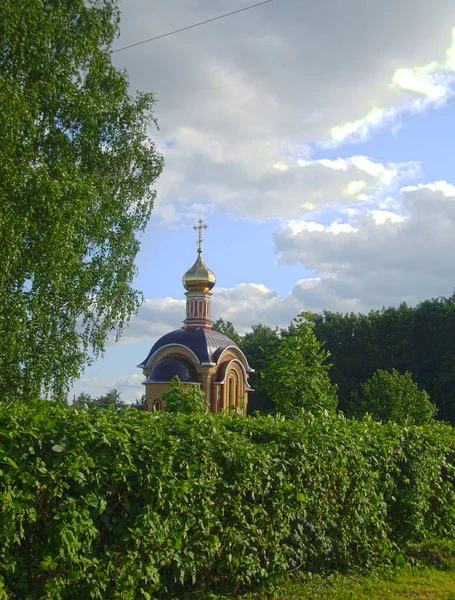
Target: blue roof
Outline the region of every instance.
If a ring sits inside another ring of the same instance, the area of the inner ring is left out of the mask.
[[[138,367],[142,368],[146,367],[148,361],[153,354],[162,347],[173,344],[182,345],[192,350],[196,355],[200,363],[208,363],[212,362],[216,363],[219,356],[224,349],[231,346],[237,347],[235,343],[227,336],[221,333],[212,330],[198,329],[186,329],[182,328],[171,332],[163,336],[154,344],[146,358]]]

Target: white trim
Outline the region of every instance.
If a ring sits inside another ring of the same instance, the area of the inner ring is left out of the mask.
[[[241,357],[243,358],[242,363],[246,371],[246,368],[250,369],[248,363],[248,362],[245,356],[238,346],[233,345],[225,348],[221,353],[217,360],[217,364],[219,364],[221,359],[225,353],[229,350],[233,349],[240,353]],[[234,360],[238,360],[240,359],[236,359]]]
[[[229,370],[229,366],[234,362],[238,363],[240,366],[244,375],[245,388],[247,385],[248,387],[248,379],[247,375],[246,370],[242,362],[237,359],[231,359],[233,360],[229,361],[228,366],[226,369],[224,378],[221,382],[217,382],[217,383],[222,384],[226,381],[226,374],[227,376]]]
[[[197,364],[202,364],[197,356],[191,349],[186,346],[182,344],[178,344],[175,343],[171,344],[167,344],[161,347],[153,353],[149,359],[148,359],[145,367],[142,368],[150,368],[152,362],[155,356],[159,354],[163,349],[174,347],[179,348],[183,348],[185,349],[192,354]]]

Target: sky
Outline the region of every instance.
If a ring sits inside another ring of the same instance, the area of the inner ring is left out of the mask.
[[[145,44],[113,53],[113,63],[128,73],[131,89],[155,93],[158,128],[148,132],[166,161],[156,186],[157,200],[136,261],[138,271],[134,286],[142,291],[146,300],[117,343],[110,339],[104,356],[86,369],[71,393],[86,392],[96,397],[115,387],[129,403],[143,394],[142,372],[137,367],[159,336],[182,326],[186,303],[180,278],[196,259],[196,234],[191,228],[200,217],[208,224],[203,243],[204,260],[218,278],[212,300],[212,318],[230,320],[242,335],[256,323],[285,327],[302,311],[364,312],[406,302],[412,306],[427,298],[452,295],[455,285],[455,174],[454,170],[455,102],[455,3],[451,0],[384,0],[375,3],[362,0],[275,0],[270,3]],[[121,30],[116,49],[255,4],[255,0],[122,0]]]

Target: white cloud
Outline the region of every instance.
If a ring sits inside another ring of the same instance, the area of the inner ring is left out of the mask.
[[[121,393],[121,400],[126,403],[133,403],[139,400],[144,392],[142,384],[144,377],[138,373],[134,373],[128,376],[107,378],[95,377],[82,377],[77,384],[77,389],[74,390],[74,395],[78,395],[82,391],[88,393],[94,398],[98,397],[105,394],[114,388]]]
[[[398,110],[394,108],[385,109],[377,108],[373,108],[367,115],[353,122],[347,122],[336,126],[331,129],[331,138],[321,143],[321,146],[327,148],[334,148],[346,142],[356,143],[365,141],[370,137],[372,130],[393,122],[398,114]]]
[[[402,188],[395,201],[400,210],[372,209],[348,211],[345,222],[337,220],[328,225],[313,221],[291,220],[276,233],[275,240],[280,262],[284,264],[301,263],[308,269],[318,273],[318,277],[300,280],[288,294],[282,295],[260,283],[243,283],[231,288],[214,288],[212,303],[212,319],[220,317],[233,322],[240,333],[244,333],[255,323],[259,322],[272,326],[287,326],[293,317],[304,310],[366,311],[383,306],[395,305],[403,301],[413,304],[431,296],[450,295],[455,284],[453,265],[455,261],[455,187],[443,181]],[[153,342],[164,333],[181,326],[184,318],[185,301],[168,298],[147,299],[122,339],[122,343]]]
[[[345,142],[359,142],[366,141],[372,134],[374,130],[387,125],[393,125],[397,118],[405,112],[414,113],[422,112],[430,107],[441,107],[455,94],[455,27],[452,31],[452,41],[445,53],[445,57],[440,61],[433,61],[422,66],[402,67],[395,70],[390,82],[390,87],[396,94],[395,98],[390,100],[393,106],[374,107],[362,118],[333,127],[329,139],[322,143],[323,147],[334,148]],[[407,92],[412,93],[410,98]]]
[[[342,192],[343,195],[348,196],[355,196],[359,194],[366,186],[366,182],[363,180],[355,180],[350,182]]]
[[[335,304],[342,306],[344,311],[355,305],[355,310],[363,311],[406,301],[412,304],[429,297],[451,294],[455,284],[453,265],[455,261],[455,187],[444,181],[402,188],[398,201],[400,212],[373,209],[350,214],[344,228],[339,228],[338,235],[334,235],[333,227],[316,224],[298,227],[292,222],[276,233],[275,240],[281,263],[290,264],[300,262],[320,275],[320,279],[312,285],[312,308],[331,308]]]
[[[445,181],[438,181],[430,183],[406,186],[401,189],[402,192],[411,192],[419,190],[429,190],[435,192],[440,192],[446,197],[455,197],[455,186]]]
[[[390,211],[382,210],[372,210],[367,213],[371,216],[376,225],[381,225],[390,221],[393,223],[399,223],[404,221],[404,217],[398,214],[394,213]]]
[[[125,328],[119,343],[122,344],[129,344],[141,341],[148,341],[152,339],[157,339],[169,331],[182,327],[185,316],[185,299],[175,299],[169,297],[165,298],[156,298],[146,299],[140,308],[138,314],[131,319],[129,326]],[[114,338],[110,342],[114,344]]]
[[[168,224],[187,217],[191,206],[209,204],[216,209],[263,219],[277,217],[296,218],[333,200],[330,185],[317,184],[314,164],[298,174],[295,162],[311,160],[311,143],[331,137],[338,143],[356,136],[366,137],[372,128],[388,118],[395,128],[396,109],[413,101],[436,102],[443,88],[448,90],[451,69],[454,63],[455,47],[448,48],[455,18],[455,4],[440,0],[416,3],[408,0],[366,3],[362,0],[344,0],[329,5],[286,0],[286,10],[278,3],[273,3],[225,20],[194,29],[113,55],[117,65],[128,70],[132,89],[150,90],[156,92],[160,133],[150,132],[164,151],[166,166],[159,183],[155,213]],[[225,0],[177,0],[155,4],[145,0],[123,0],[121,7],[123,13],[121,46],[210,17],[225,10]],[[363,167],[343,183],[345,188],[352,181],[364,179]],[[446,50],[445,71],[435,67]],[[370,193],[351,197],[365,203]],[[318,166],[327,170],[337,168],[321,162]]]
[[[165,156],[166,166],[158,184],[158,196],[154,213],[168,227],[221,210],[253,219],[287,219],[289,225],[278,232],[275,241],[283,263],[302,262],[320,276],[300,281],[284,296],[260,284],[244,283],[229,289],[215,288],[212,314],[231,320],[242,333],[255,322],[286,326],[301,309],[359,311],[406,300],[412,303],[429,296],[450,293],[453,286],[454,239],[453,186],[445,182],[399,187],[416,181],[419,174],[416,163],[381,162],[365,156],[314,160],[311,145],[329,139],[329,146],[366,139],[380,127],[398,128],[400,115],[443,105],[452,94],[455,42],[450,43],[455,17],[455,3],[444,1],[384,0],[380,3],[353,0],[325,3],[286,0],[286,9],[278,2],[214,23],[113,55],[117,66],[128,70],[132,89],[156,92],[160,132],[150,131]],[[122,0],[122,32],[118,47],[224,13],[227,0],[174,0],[170,2]],[[124,347],[140,342],[149,344],[168,331],[183,326],[185,300],[169,298],[149,298],[120,340]],[[138,382],[126,375],[117,379],[95,379],[89,384],[102,393],[115,386],[126,390]],[[318,223],[324,210],[332,216]]]
[[[337,235],[341,233],[354,233],[358,230],[347,223],[342,223],[338,221],[335,221],[328,226],[312,221],[291,221],[288,225],[294,236],[300,234],[303,232],[324,232],[330,234]]]
[[[419,165],[413,162],[401,163],[383,163],[364,156],[354,156],[346,158],[309,160],[289,158],[285,161],[274,162],[268,145],[258,149],[250,148],[250,160],[243,156],[232,156],[220,151],[214,164],[212,157],[215,153],[208,142],[206,147],[190,152],[178,145],[168,152],[182,167],[178,176],[171,170],[172,206],[179,206],[178,210],[167,215],[167,220],[173,217],[178,218],[189,214],[188,198],[199,198],[198,207],[204,206],[256,220],[275,218],[295,219],[302,215],[327,206],[347,206],[370,201],[398,186],[401,181],[415,178],[419,172]],[[168,204],[158,202],[157,211]],[[164,173],[162,184],[167,187],[167,177]]]

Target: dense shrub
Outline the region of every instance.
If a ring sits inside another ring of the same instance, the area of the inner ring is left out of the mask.
[[[307,312],[303,312],[294,319],[286,335],[282,336],[279,346],[270,348],[266,367],[263,373],[264,379],[263,386],[265,391],[269,396],[278,412],[287,416],[294,416],[302,409],[317,414],[327,411],[335,411],[338,402],[337,389],[330,381],[329,372],[331,365],[327,363],[330,353],[323,349],[324,344],[317,339],[314,330],[314,314]]]
[[[383,422],[390,421],[397,423],[422,425],[433,420],[437,411],[436,407],[430,400],[426,390],[420,390],[412,378],[412,374],[408,371],[403,374],[394,369],[387,371],[379,369],[369,379],[361,384],[359,391],[351,392],[351,400],[348,413],[354,416],[362,416],[368,413],[375,419]]]
[[[149,414],[130,409],[114,409],[65,407],[38,401],[25,407],[17,403],[0,405],[0,571],[0,598],[127,599],[177,595],[195,583],[220,582],[246,583],[294,568],[315,569],[368,566],[376,561],[392,559],[397,552],[428,537],[450,538],[455,535],[455,434],[451,427],[439,423],[417,428],[366,421],[350,421],[325,415],[286,421],[269,417],[253,419],[215,415]]]
[[[208,412],[209,406],[205,395],[202,391],[199,385],[188,385],[186,392],[178,377],[174,376],[170,382],[170,388],[161,395],[164,402],[166,412],[171,413],[183,413],[189,415],[204,414]]]

